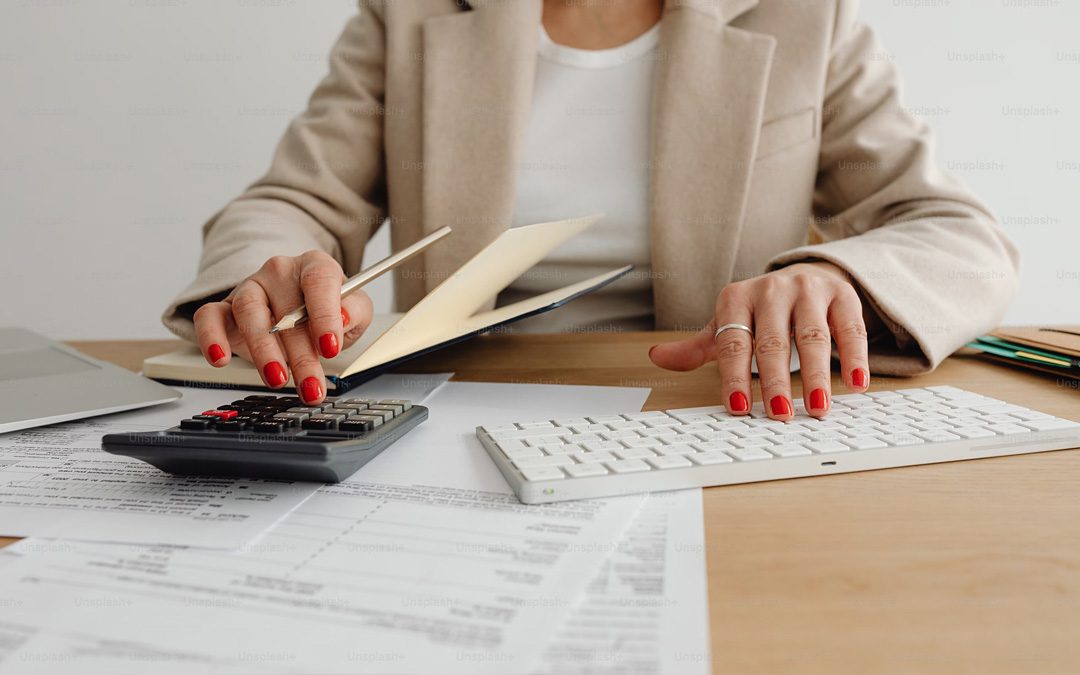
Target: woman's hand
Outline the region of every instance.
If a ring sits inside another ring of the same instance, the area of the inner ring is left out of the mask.
[[[362,291],[353,292],[344,299],[340,298],[341,285],[344,279],[342,268],[334,258],[322,251],[310,251],[298,257],[274,256],[255,273],[240,283],[223,301],[204,304],[194,314],[195,329],[201,351],[208,362],[217,367],[226,366],[234,353],[255,364],[267,386],[274,389],[283,388],[289,377],[284,365],[288,364],[301,399],[308,403],[322,402],[327,390],[319,356],[331,359],[358,339],[371,322],[372,306],[370,298]],[[275,335],[268,332],[282,316],[305,304],[308,322]]]
[[[800,359],[804,401],[807,413],[815,417],[823,417],[828,413],[831,396],[831,341],[836,340],[844,382],[850,391],[865,392],[869,382],[866,328],[859,296],[841,269],[827,262],[798,263],[755,278],[727,285],[717,299],[714,320],[695,336],[684,340],[656,345],[648,352],[652,362],[664,368],[681,371],[692,370],[712,360],[717,360],[720,376],[722,399],[731,415],[744,415],[749,413],[751,397],[751,357],[756,355],[762,396],[770,418],[789,421],[794,415],[790,381],[790,344],[793,335]],[[729,329],[714,338],[716,327],[730,323],[741,324],[753,328],[753,338],[741,329]]]

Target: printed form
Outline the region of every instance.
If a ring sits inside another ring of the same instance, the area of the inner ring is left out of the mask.
[[[431,400],[433,432],[456,421],[456,435],[423,439],[411,433],[401,455],[422,468],[421,479],[447,473],[449,486],[352,482],[326,487],[255,542],[236,552],[27,540],[0,557],[0,607],[0,670],[7,672],[189,672],[192,668],[217,672],[279,672],[706,673],[709,667],[700,490],[532,507],[517,503],[471,433],[471,425],[523,419],[521,409],[532,409],[539,417],[582,413],[582,404],[599,414],[640,408],[647,392],[631,402],[628,392],[610,389],[572,400],[576,388],[449,383]],[[415,479],[418,472],[400,474],[402,457],[393,456],[373,476]],[[484,411],[488,399],[510,400],[517,396],[513,411]],[[476,471],[470,482],[460,463],[495,471]]]

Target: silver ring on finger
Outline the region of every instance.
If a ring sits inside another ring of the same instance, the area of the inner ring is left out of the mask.
[[[751,328],[745,325],[737,323],[728,323],[717,328],[714,334],[714,340],[718,338],[725,331],[733,329],[745,331],[753,341],[753,332]]]

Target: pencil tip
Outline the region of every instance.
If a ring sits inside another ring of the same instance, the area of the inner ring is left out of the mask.
[[[275,326],[270,329],[269,333],[272,334],[279,332],[280,328],[276,326]]]

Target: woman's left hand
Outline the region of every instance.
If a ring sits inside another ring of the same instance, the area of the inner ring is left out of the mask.
[[[718,363],[722,399],[731,415],[746,415],[751,408],[751,357],[756,355],[762,396],[769,418],[789,421],[794,415],[791,392],[790,365],[792,335],[800,358],[803,398],[808,415],[824,417],[830,408],[832,339],[837,342],[843,379],[849,391],[864,392],[869,382],[867,335],[860,298],[844,271],[828,262],[798,263],[764,275],[727,285],[717,297],[714,320],[692,338],[655,345],[648,354],[659,367],[679,371],[693,370],[714,359]],[[753,337],[742,329],[730,329],[713,338],[717,325],[741,324],[752,328]]]

